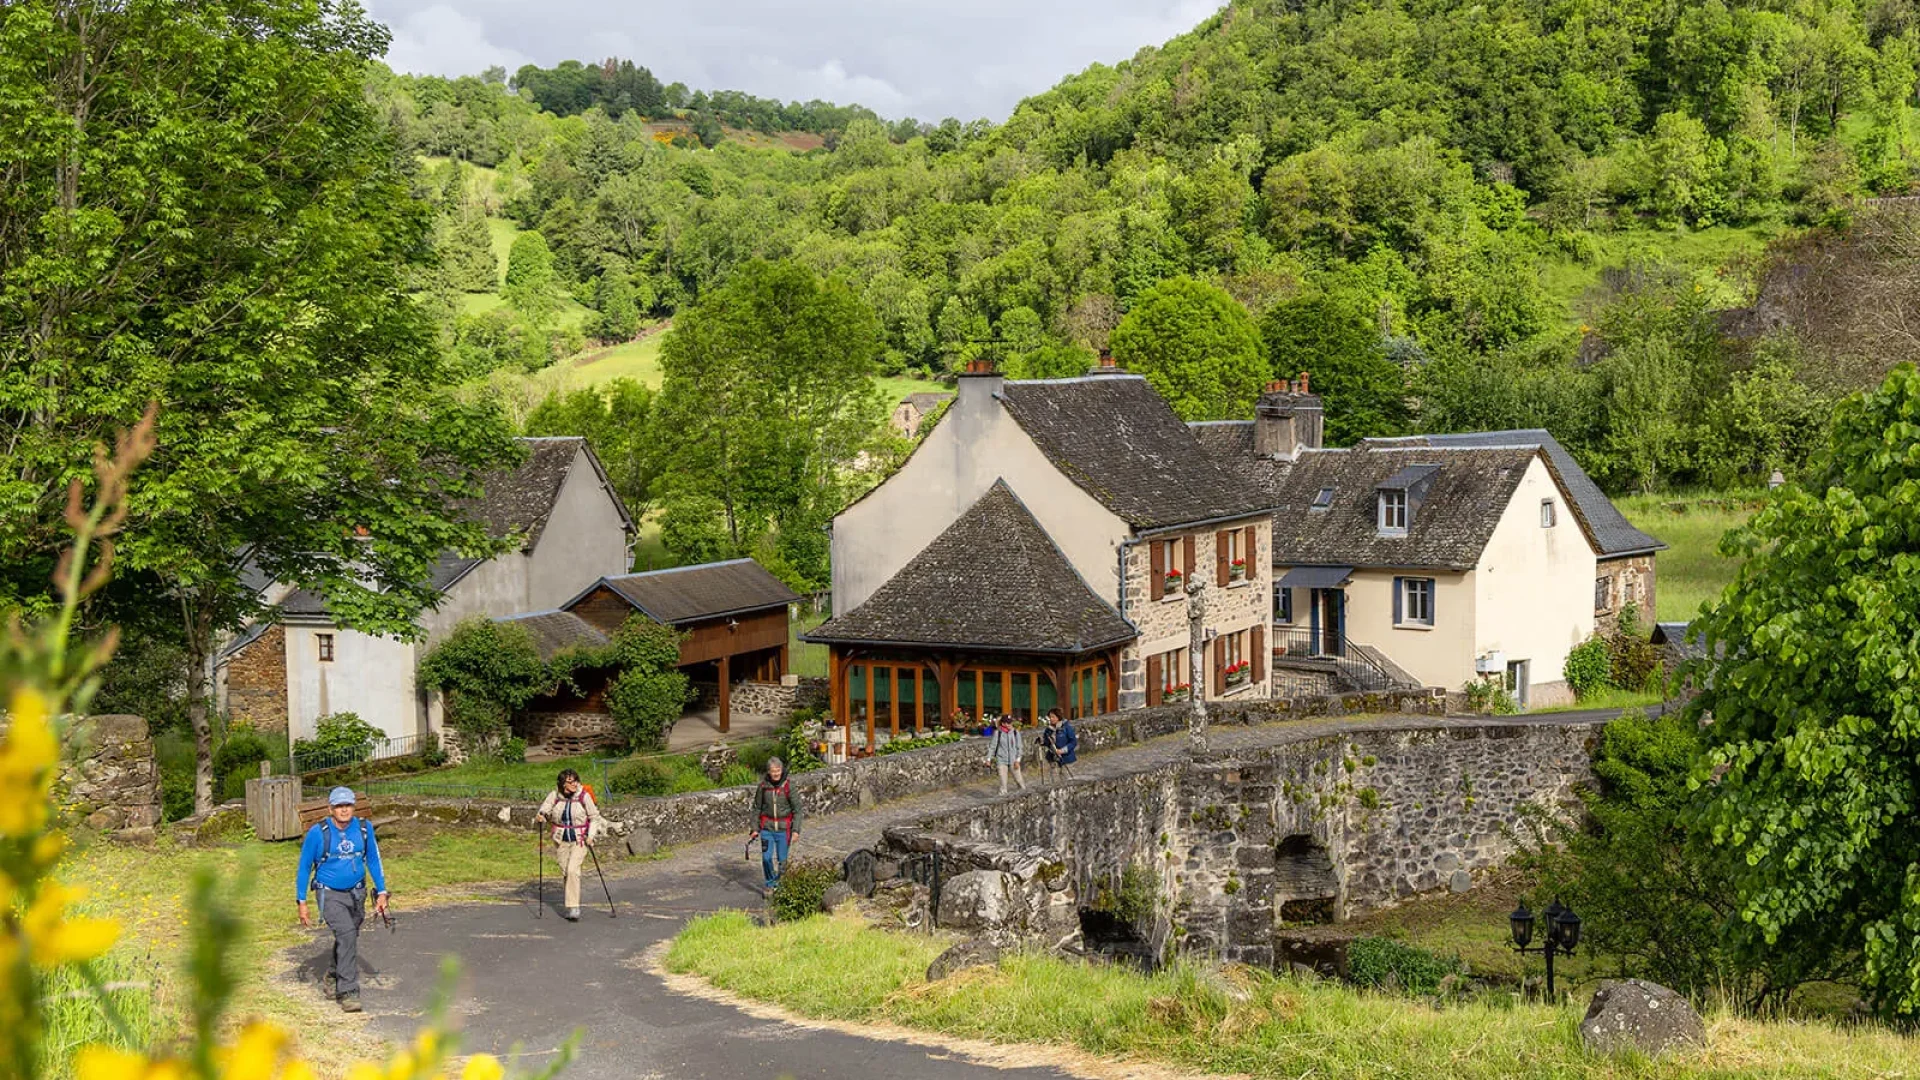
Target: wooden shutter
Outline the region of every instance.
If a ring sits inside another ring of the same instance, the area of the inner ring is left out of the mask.
[[[1160,541],[1149,541],[1151,571],[1150,572],[1149,593],[1151,600],[1159,600],[1164,596],[1167,555],[1166,543]]]
[[[1216,556],[1216,586],[1225,587],[1229,582],[1229,533],[1225,531],[1216,532],[1215,538]]]
[[[1146,663],[1147,681],[1147,706],[1152,707],[1161,704],[1163,682],[1162,671],[1163,657],[1159,655],[1148,656]]]
[[[1256,580],[1256,571],[1259,565],[1258,558],[1257,530],[1256,526],[1247,526],[1242,530],[1244,535],[1243,554],[1246,563],[1245,570],[1245,578],[1249,581]]]
[[[1256,624],[1251,631],[1251,681],[1257,684],[1264,681],[1268,657],[1265,627]]]
[[[1183,538],[1183,564],[1182,568],[1185,581],[1191,581],[1196,567],[1196,545],[1194,536],[1190,535]]]
[[[1225,693],[1226,640],[1224,637],[1216,637],[1214,641],[1212,679],[1213,688],[1212,692],[1213,696],[1221,696]]]

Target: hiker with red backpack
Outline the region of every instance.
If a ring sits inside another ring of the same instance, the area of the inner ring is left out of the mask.
[[[593,793],[585,788],[576,770],[567,767],[558,774],[555,791],[548,794],[536,815],[540,826],[550,825],[557,861],[563,875],[564,917],[570,921],[578,921],[580,917],[580,891],[582,874],[589,850],[604,828]]]
[[[312,926],[307,901],[310,885],[318,889],[321,920],[334,934],[331,967],[326,982],[344,1012],[362,1012],[359,996],[357,944],[360,929],[365,917],[366,879],[371,876],[375,892],[374,913],[384,918],[389,899],[374,831],[367,819],[354,817],[355,797],[350,787],[334,787],[329,796],[329,816],[310,828],[303,842],[297,871],[296,892],[298,914],[302,926]]]
[[[797,834],[802,816],[801,803],[781,758],[769,758],[766,772],[756,789],[753,807],[753,829],[760,839],[765,889],[769,892],[776,888],[789,856],[791,841]]]

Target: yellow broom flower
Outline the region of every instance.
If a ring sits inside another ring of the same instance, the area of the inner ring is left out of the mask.
[[[183,1062],[173,1059],[150,1060],[142,1055],[100,1046],[88,1046],[81,1049],[75,1058],[75,1072],[77,1080],[185,1080],[187,1071]]]
[[[461,1074],[461,1080],[503,1080],[504,1070],[499,1060],[491,1054],[476,1054],[468,1060]]]
[[[13,693],[9,705],[10,727],[4,742],[0,742],[0,837],[26,838],[38,834],[46,823],[48,812],[48,792],[59,753],[58,741],[48,722],[50,703],[44,694],[31,687],[21,687]]]
[[[116,921],[108,919],[67,917],[66,910],[69,904],[84,897],[84,890],[50,883],[43,889],[21,920],[21,927],[31,952],[29,957],[36,966],[47,967],[94,959],[106,952],[118,938],[120,928]]]

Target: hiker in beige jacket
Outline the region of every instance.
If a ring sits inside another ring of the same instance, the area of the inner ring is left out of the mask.
[[[575,770],[569,768],[559,772],[555,791],[548,794],[538,813],[538,819],[542,825],[551,825],[557,860],[562,872],[564,887],[564,917],[570,921],[579,920],[581,878],[588,848],[598,839],[604,828],[602,819],[592,794],[584,786]]]

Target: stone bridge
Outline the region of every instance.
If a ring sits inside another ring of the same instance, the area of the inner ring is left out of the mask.
[[[1178,751],[1120,774],[1095,776],[929,817],[916,832],[1004,848],[1042,848],[1063,855],[1082,902],[1118,885],[1129,866],[1150,872],[1158,886],[1154,926],[1138,928],[1158,956],[1172,948],[1271,967],[1275,932],[1284,924],[1340,921],[1433,890],[1470,888],[1475,872],[1500,866],[1512,855],[1534,809],[1560,815],[1576,809],[1575,786],[1590,778],[1590,748],[1604,720],[1592,717],[1480,719],[1402,716],[1217,731],[1215,753],[1194,763]]]

